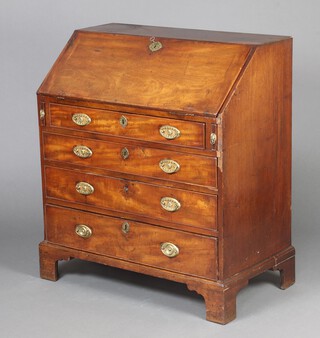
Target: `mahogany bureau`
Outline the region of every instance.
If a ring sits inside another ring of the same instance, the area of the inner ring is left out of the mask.
[[[38,99],[45,225],[44,241],[40,243],[40,269],[42,279],[58,280],[58,261],[77,258],[184,283],[205,298],[207,320],[225,324],[236,317],[236,293],[248,283],[249,279],[269,269],[280,271],[281,288],[285,289],[294,283],[295,252],[291,244],[291,108],[292,39],[287,37],[204,31],[119,24],[108,24],[75,31],[37,92]]]

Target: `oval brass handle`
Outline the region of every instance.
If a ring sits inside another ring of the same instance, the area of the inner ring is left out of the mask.
[[[181,205],[181,204],[177,199],[169,197],[162,197],[160,201],[161,207],[165,210],[169,212],[174,212],[180,209]]]
[[[92,236],[92,229],[86,225],[82,224],[78,225],[77,225],[75,229],[75,233],[79,236],[85,239],[86,239]]]
[[[169,242],[165,242],[160,245],[160,248],[163,254],[168,257],[171,258],[176,257],[179,253],[179,248],[174,244]]]
[[[85,195],[89,195],[93,193],[94,191],[94,187],[90,184],[86,182],[78,182],[76,185],[76,191],[80,194]]]
[[[181,134],[180,130],[178,128],[168,125],[163,125],[165,126],[161,126],[159,130],[160,134],[160,135],[169,140],[172,140],[178,138]]]
[[[72,116],[72,121],[79,126],[85,126],[90,124],[91,122],[91,118],[87,114],[81,113],[77,113],[73,115]]]
[[[176,173],[180,168],[180,164],[177,162],[173,160],[168,159],[164,159],[159,162],[159,166],[163,172],[167,173],[168,174]]]
[[[121,152],[121,156],[124,160],[128,158],[129,156],[129,151],[126,147],[122,149]]]
[[[77,156],[81,158],[87,158],[91,157],[93,153],[91,149],[89,147],[81,145],[77,145],[73,147],[73,153]]]

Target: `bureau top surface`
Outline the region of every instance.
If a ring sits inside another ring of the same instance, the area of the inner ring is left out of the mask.
[[[261,34],[241,33],[233,32],[213,31],[196,29],[176,28],[140,25],[116,23],[111,23],[82,29],[82,31],[87,31],[113,34],[119,34],[143,36],[151,37],[152,36],[166,38],[190,40],[224,43],[241,44],[258,45],[276,42],[290,38],[287,36],[269,35]]]
[[[117,24],[109,24],[75,31],[71,38],[37,92],[46,95],[87,100],[122,105],[209,115],[217,114],[245,64],[253,45],[276,42],[286,37],[203,31],[144,26]],[[154,51],[150,50],[150,45],[154,41],[161,43],[161,49]]]

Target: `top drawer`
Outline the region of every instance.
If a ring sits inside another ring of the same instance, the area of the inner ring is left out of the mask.
[[[85,108],[55,104],[50,104],[50,126],[89,132],[136,139],[173,145],[203,149],[205,144],[205,123],[184,121],[172,119],[132,114],[104,110]]]

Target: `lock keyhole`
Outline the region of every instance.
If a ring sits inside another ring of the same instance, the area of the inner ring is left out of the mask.
[[[119,121],[121,126],[124,128],[127,126],[128,122],[127,118],[125,116],[121,116]]]
[[[129,232],[130,228],[130,226],[128,222],[125,222],[123,223],[121,229],[122,227],[122,232],[126,234]]]

